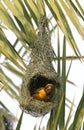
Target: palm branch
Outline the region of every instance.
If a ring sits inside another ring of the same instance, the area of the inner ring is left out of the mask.
[[[30,60],[30,56],[33,47],[36,43],[37,36],[39,29],[40,24],[38,20],[42,17],[46,17],[47,19],[46,27],[51,38],[53,36],[55,31],[57,31],[56,40],[58,41],[55,43],[57,47],[57,52],[56,50],[55,52],[53,48],[54,55],[52,59],[52,61],[56,62],[57,64],[57,72],[62,78],[62,85],[64,94],[61,99],[58,108],[58,110],[54,111],[52,110],[51,112],[49,121],[46,129],[50,130],[51,129],[56,130],[59,125],[60,130],[64,129],[68,129],[68,123],[70,119],[73,106],[73,102],[71,102],[70,113],[69,117],[68,118],[66,126],[65,123],[65,104],[66,96],[65,98],[66,88],[66,82],[68,81],[68,77],[71,66],[71,64],[69,68],[67,73],[66,70],[66,60],[70,60],[72,64],[72,60],[76,59],[80,59],[84,58],[81,54],[81,53],[77,45],[77,43],[75,39],[75,33],[74,35],[71,25],[70,27],[70,22],[71,22],[73,26],[81,37],[83,40],[84,38],[84,28],[80,21],[84,22],[84,12],[83,8],[78,0],[75,1],[75,4],[72,0],[68,0],[65,2],[62,0],[58,1],[54,0],[55,1],[49,0],[35,0],[37,1],[31,0],[32,1],[24,0],[18,0],[12,1],[6,0],[2,1],[2,0],[0,2],[0,23],[1,21],[0,28],[0,52],[1,52],[0,56],[1,60],[0,65],[0,93],[3,91],[7,93],[10,97],[17,100],[18,102],[19,95],[19,91],[20,87],[19,87],[8,73],[8,71],[15,75],[17,77],[22,81],[23,78],[28,65]],[[80,129],[83,119],[82,113],[84,108],[84,104],[83,101],[84,97],[83,95],[79,104],[80,109],[78,108],[76,113],[78,113],[77,117],[77,121],[75,118],[70,128],[69,129],[71,130],[76,129]],[[67,58],[66,51],[66,45],[69,44],[73,52],[74,56],[72,56],[72,54],[68,57]],[[62,47],[63,53],[61,57],[61,53],[60,48],[61,47],[60,43],[60,39],[63,39],[62,43],[63,45],[63,49]],[[6,107],[2,101],[1,100],[0,104],[5,110],[7,106]],[[48,11],[50,12],[50,16],[48,15]],[[61,60],[62,62],[62,70],[61,67]],[[71,81],[70,82],[71,84],[75,84]],[[17,124],[21,125],[21,122]],[[18,130],[21,127],[17,127]],[[13,38],[14,36],[14,40],[13,42]],[[21,118],[22,120],[22,116],[21,114]],[[79,125],[76,124],[79,123]],[[9,35],[12,34],[11,36]],[[63,108],[62,110],[60,109]]]

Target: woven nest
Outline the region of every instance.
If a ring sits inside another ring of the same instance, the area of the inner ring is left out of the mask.
[[[14,116],[10,114],[6,111],[2,109],[0,109],[0,130],[13,130],[13,124],[15,120],[15,117]]]
[[[44,115],[50,111],[52,109],[57,107],[61,96],[61,85],[59,76],[57,74],[54,69],[52,65],[53,55],[53,50],[51,44],[50,36],[45,26],[45,20],[43,19],[41,19],[40,22],[39,33],[38,31],[37,39],[33,45],[32,47],[31,58],[30,64],[28,65],[25,76],[24,77],[21,89],[20,98],[20,104],[21,108],[25,110],[28,113],[34,116],[37,116]],[[54,88],[54,91],[52,95],[50,95],[49,99],[47,101],[41,100],[42,101],[32,98],[33,91],[34,92],[38,89],[45,86],[47,84],[53,84]],[[43,20],[43,22],[41,21]]]

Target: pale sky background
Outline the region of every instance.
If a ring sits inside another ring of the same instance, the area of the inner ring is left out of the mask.
[[[76,106],[77,106],[79,102],[83,91],[84,79],[84,62],[80,63],[82,62],[76,60],[72,62],[72,64],[68,79],[74,82],[77,86],[74,86],[68,83],[67,84],[66,94],[67,98],[69,98],[72,102],[73,98]],[[16,101],[11,99],[6,93],[3,92],[5,91],[1,91],[0,94],[0,99],[8,108],[19,120],[20,113],[21,115],[21,110],[19,109],[19,105]],[[31,116],[31,115],[24,113],[23,121],[22,123],[21,130],[33,130],[34,126],[35,123],[40,124],[41,118],[42,117],[36,118]],[[84,56],[84,42],[78,34],[76,30],[76,28],[75,30],[71,24],[71,28],[73,29],[73,33],[75,33],[75,39],[82,55]],[[14,34],[7,31],[7,35],[9,40],[11,41],[15,41],[16,38]],[[17,77],[13,75],[12,76],[10,72],[9,75],[13,78],[17,85],[21,85],[21,80]],[[57,49],[56,46],[55,36],[56,38],[56,32],[55,32],[52,39],[54,49],[56,50]],[[42,122],[43,125],[47,124],[47,122],[49,118],[49,114],[47,114],[44,118]],[[72,54],[73,56],[73,53],[69,45],[67,45],[67,55],[71,55]],[[82,0],[80,0],[80,2],[84,8],[84,1]],[[70,109],[66,108],[66,115],[68,115],[69,110]],[[67,70],[68,70],[70,63],[68,60],[67,65]],[[75,106],[74,108],[74,112],[76,110]],[[1,58],[0,62],[2,60]],[[68,105],[70,105],[69,102]],[[55,67],[55,64],[54,65]],[[67,116],[66,117],[67,119]]]

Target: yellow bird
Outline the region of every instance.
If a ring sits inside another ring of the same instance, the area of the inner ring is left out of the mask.
[[[34,99],[40,100],[43,101],[41,100],[46,100],[48,96],[49,95],[50,95],[54,88],[53,84],[48,84],[44,87],[42,87],[36,90],[32,96]]]

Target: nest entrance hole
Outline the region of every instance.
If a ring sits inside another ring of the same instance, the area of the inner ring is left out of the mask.
[[[38,74],[34,76],[30,79],[29,86],[30,95],[32,96],[34,92],[38,89],[42,87],[46,87],[44,86],[49,83],[55,85],[56,85],[56,81],[54,79],[50,79],[45,76]]]

